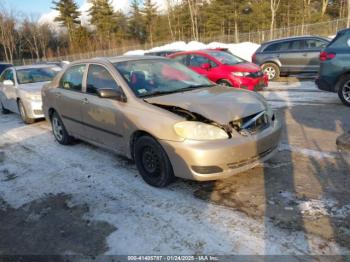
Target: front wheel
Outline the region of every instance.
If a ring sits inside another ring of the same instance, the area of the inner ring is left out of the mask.
[[[69,135],[61,119],[57,113],[55,111],[52,115],[51,120],[52,128],[54,136],[57,141],[58,142],[63,145],[69,145],[73,143],[74,139],[73,137]]]
[[[136,140],[134,149],[135,155],[135,162],[138,169],[141,175],[145,182],[152,186],[157,187],[164,187],[171,183],[175,178],[171,164],[164,150],[158,142],[153,138],[149,136],[142,136]]]
[[[31,124],[35,122],[35,119],[34,118],[30,118],[28,115],[23,103],[20,99],[18,102],[18,109],[21,117],[24,123],[29,124]]]
[[[280,70],[278,66],[276,64],[272,63],[267,63],[262,65],[262,71],[268,76],[268,80],[278,80],[278,79],[280,76]]]
[[[345,105],[350,107],[350,76],[347,76],[340,85],[338,92],[338,95],[341,100],[343,103]]]

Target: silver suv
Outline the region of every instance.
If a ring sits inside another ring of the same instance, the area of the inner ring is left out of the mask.
[[[266,42],[262,44],[252,57],[252,61],[262,67],[265,74],[268,75],[269,80],[276,80],[279,78],[280,74],[287,75],[291,73],[317,73],[319,68],[319,55],[321,50],[327,46],[331,39],[313,36],[303,36],[301,37],[297,37],[287,38]]]

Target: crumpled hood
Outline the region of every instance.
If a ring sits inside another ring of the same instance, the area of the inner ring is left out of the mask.
[[[266,108],[266,102],[262,96],[254,92],[236,89],[229,87],[216,86],[211,88],[201,88],[197,90],[189,91],[185,92],[153,97],[145,99],[145,101],[151,104],[155,104],[169,106],[175,106],[201,115],[215,122],[225,125],[232,121],[252,115],[267,109]]]

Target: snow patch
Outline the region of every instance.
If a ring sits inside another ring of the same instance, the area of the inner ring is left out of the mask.
[[[202,43],[197,41],[192,41],[188,43],[181,41],[178,41],[160,46],[158,46],[148,50],[134,50],[126,52],[124,55],[143,55],[147,52],[170,51],[184,51],[199,50],[208,49],[225,48],[235,55],[244,59],[244,60],[251,61],[251,57],[260,46],[260,45],[253,43],[249,42],[245,42],[236,44],[227,44],[218,42],[214,42],[207,44]]]

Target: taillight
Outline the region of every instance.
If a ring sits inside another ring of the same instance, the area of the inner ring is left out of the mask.
[[[252,56],[252,62],[255,63],[256,59],[256,54],[255,52]]]
[[[325,52],[321,52],[320,55],[320,60],[323,61],[330,60],[336,57],[336,54],[334,53],[330,53],[323,51]]]

